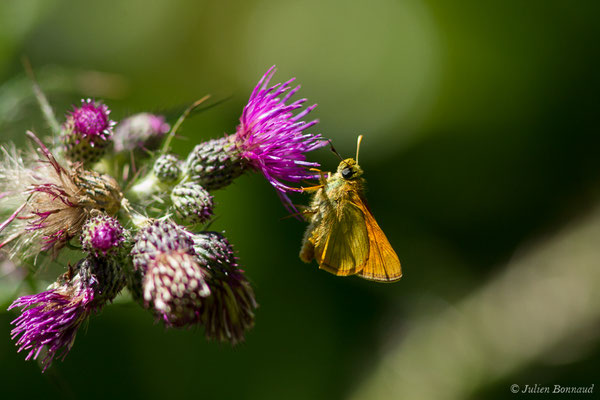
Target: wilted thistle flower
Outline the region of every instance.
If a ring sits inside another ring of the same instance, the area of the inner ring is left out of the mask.
[[[138,274],[138,283],[142,288],[133,291],[142,294],[144,306],[150,309],[163,320],[167,326],[180,327],[188,326],[199,322],[202,299],[209,295],[210,291],[206,282],[207,275],[205,270],[200,266],[195,257],[193,242],[180,226],[170,221],[155,221],[148,226],[140,230],[134,239],[134,246],[132,251],[134,268]]]
[[[97,257],[104,256],[111,254],[115,254],[119,245],[125,240],[124,234],[124,230],[118,220],[105,214],[99,214],[89,219],[83,227],[82,233],[80,238],[83,250],[88,252]]]
[[[115,130],[114,139],[114,150],[117,152],[130,151],[140,149],[153,150],[157,148],[164,135],[169,132],[170,127],[165,121],[164,117],[148,113],[140,113],[131,116],[121,121]]]
[[[203,187],[196,183],[192,182],[185,182],[174,187],[171,193],[171,199],[173,204],[173,208],[177,216],[187,223],[194,224],[206,222],[213,214],[213,196],[208,193]]]
[[[186,162],[187,172],[190,178],[209,190],[217,189],[227,185],[236,177],[240,175],[248,168],[261,172],[278,191],[283,200],[291,206],[285,192],[298,190],[282,182],[295,182],[315,178],[315,173],[308,171],[309,167],[319,167],[318,163],[306,162],[306,153],[326,145],[320,134],[306,134],[305,130],[315,125],[318,121],[305,122],[301,120],[317,106],[313,105],[294,115],[293,111],[298,110],[307,99],[302,99],[286,104],[293,95],[299,90],[299,86],[292,89],[290,85],[294,79],[268,88],[270,80],[275,72],[275,67],[271,67],[258,83],[244,108],[236,134],[197,145],[189,155]]]
[[[194,246],[199,262],[209,273],[208,284],[210,288],[210,296],[202,300],[201,321],[204,326],[207,338],[230,342],[234,344],[244,340],[244,333],[254,326],[254,311],[257,307],[254,293],[242,270],[238,266],[234,251],[227,239],[221,234],[217,232],[203,232],[193,236]]]
[[[113,133],[113,127],[116,123],[109,118],[110,111],[106,105],[88,99],[82,100],[80,108],[73,106],[73,110],[67,116],[61,135],[61,139],[63,142],[66,157],[72,161],[77,162],[81,162],[85,165],[91,165],[100,159],[111,142],[111,138]]]
[[[45,346],[48,352],[42,361],[44,371],[50,365],[56,356],[64,359],[72,347],[78,330],[81,325],[94,311],[98,311],[107,303],[113,300],[123,287],[125,281],[121,270],[117,264],[102,259],[92,258],[87,258],[80,261],[77,266],[71,269],[46,291],[35,295],[19,297],[8,309],[21,308],[21,315],[11,323],[15,326],[11,333],[12,339],[17,339],[18,351],[29,350],[25,360],[37,359]]]
[[[43,143],[32,133],[28,131],[28,135],[38,146],[42,159],[36,160],[34,165],[27,169],[22,158],[15,150],[9,151],[3,148],[4,158],[0,170],[0,189],[4,207],[11,209],[12,215],[0,225],[1,248],[11,243],[11,256],[21,255],[27,256],[50,250],[54,256],[70,239],[80,234],[83,225],[94,209],[113,215],[120,209],[122,194],[116,182],[112,177],[83,169],[80,163],[65,167],[59,164]]]

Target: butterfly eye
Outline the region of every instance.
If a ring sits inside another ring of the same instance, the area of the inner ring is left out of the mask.
[[[345,179],[349,179],[353,174],[354,173],[351,168],[344,168],[341,173],[343,178]]]

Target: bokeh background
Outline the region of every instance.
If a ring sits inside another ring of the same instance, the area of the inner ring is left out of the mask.
[[[141,308],[125,300],[103,309],[79,334],[70,355],[43,375],[35,362],[25,362],[10,339],[11,312],[0,311],[0,377],[3,398],[167,398],[244,399],[511,398],[510,385],[591,386],[599,393],[600,341],[600,160],[599,115],[600,2],[506,1],[377,0],[349,2],[340,0],[226,1],[159,0],[82,2],[54,0],[0,1],[0,140],[22,143],[25,129],[48,134],[20,60],[29,57],[40,83],[59,116],[82,97],[104,99],[117,119],[146,110],[168,115],[208,93],[223,103],[186,121],[174,149],[183,155],[197,142],[233,132],[252,87],[271,64],[278,66],[277,82],[295,76],[302,85],[300,95],[320,105],[311,115],[322,120],[315,130],[332,139],[340,154],[353,156],[357,134],[365,134],[360,160],[369,186],[368,197],[372,209],[403,263],[404,279],[392,285],[335,277],[297,259],[305,224],[288,218],[272,187],[259,175],[246,175],[216,194],[218,218],[213,227],[227,232],[254,286],[260,306],[254,328],[237,348],[205,340],[201,330],[166,330]],[[325,148],[310,155],[328,171],[337,167],[338,158]],[[15,284],[7,276],[0,280],[4,297]]]

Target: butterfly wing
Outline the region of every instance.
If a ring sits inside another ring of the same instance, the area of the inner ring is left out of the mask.
[[[359,271],[357,275],[364,279],[381,282],[393,282],[399,280],[402,276],[401,264],[396,254],[381,228],[380,228],[365,202],[358,194],[354,194],[351,201],[359,208],[364,216],[365,225],[368,233],[369,247],[369,252],[367,260],[364,266]]]
[[[369,237],[364,215],[361,209],[346,198],[340,198],[337,207],[324,214],[320,225],[309,240],[314,244],[314,256],[320,268],[339,276],[346,276],[356,274],[364,264],[367,259],[369,251]]]

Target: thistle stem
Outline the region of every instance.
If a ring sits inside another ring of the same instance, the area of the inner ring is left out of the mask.
[[[26,73],[32,82],[32,86],[34,93],[44,117],[44,118],[55,136],[60,135],[61,130],[60,125],[54,113],[54,112],[47,99],[36,80],[30,63],[27,58],[23,58],[23,63]]]
[[[149,198],[153,195],[165,190],[164,184],[161,183],[151,170],[149,173],[137,181],[127,192],[126,197],[131,199],[137,201],[145,200]]]
[[[203,103],[210,98],[210,95],[205,95],[205,96],[191,104],[182,114],[178,119],[169,133],[165,140],[160,152],[161,155],[167,153],[170,149],[170,145],[176,133],[182,124],[189,115],[189,114]]]

